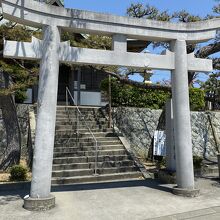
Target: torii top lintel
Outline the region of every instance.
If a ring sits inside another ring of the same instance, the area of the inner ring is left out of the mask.
[[[177,39],[182,39],[188,42],[199,42],[206,41],[215,37],[216,31],[220,26],[220,19],[213,19],[205,21],[190,23],[176,23],[166,22],[132,18],[92,12],[73,9],[68,9],[44,4],[39,2],[28,0],[1,0],[4,18],[23,24],[36,27],[41,27],[45,25],[55,25],[61,28],[61,29],[70,30],[74,32],[101,34],[108,35],[121,34],[125,35],[129,38],[157,41],[169,41]]]

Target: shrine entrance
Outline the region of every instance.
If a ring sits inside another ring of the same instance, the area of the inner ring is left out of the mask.
[[[177,187],[173,192],[177,194],[193,194],[197,191],[194,187],[194,181],[190,116],[188,82],[188,71],[192,71],[207,72],[212,71],[212,60],[195,58],[195,54],[187,54],[186,47],[187,43],[194,43],[206,41],[215,37],[216,31],[220,26],[220,20],[216,19],[192,23],[175,23],[137,19],[63,8],[47,5],[35,1],[15,0],[2,0],[3,18],[23,24],[43,29],[44,34],[43,41],[33,38],[31,43],[25,42],[5,41],[4,46],[4,56],[8,58],[41,60],[40,70],[37,123],[33,164],[33,175],[32,179],[30,197],[25,199],[24,207],[31,210],[40,208],[43,204],[49,208],[54,207],[55,202],[55,198],[50,195],[51,187],[51,177],[53,154],[56,113],[59,69],[60,63],[81,64],[145,68],[171,71],[173,110],[175,153],[176,157]],[[69,42],[61,42],[60,38],[60,34],[62,30],[72,31],[76,33],[83,33],[112,36],[112,50],[100,50],[84,48],[71,47]],[[170,50],[166,50],[163,54],[159,55],[144,53],[133,53],[127,52],[127,38],[133,39],[150,41],[167,42],[170,44]]]

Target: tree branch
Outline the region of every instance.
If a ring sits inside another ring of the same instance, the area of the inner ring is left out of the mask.
[[[34,75],[36,75],[34,71],[31,71],[31,70],[27,68],[15,59],[12,59],[18,66],[26,71],[32,75],[36,76]]]
[[[213,43],[203,47],[199,50],[196,53],[196,57],[201,58],[206,58],[210,55],[211,55],[220,51],[220,42],[215,42],[217,43]]]
[[[125,78],[116,73],[108,71],[105,70],[106,73],[111,75],[112,76],[116,78],[122,83],[128,84],[134,86],[141,88],[147,89],[160,90],[167,91],[171,91],[171,87],[169,86],[162,85],[156,84],[147,84],[140,82],[134,81],[127,78]]]
[[[220,58],[214,58],[213,61],[213,68],[217,70],[220,70]]]

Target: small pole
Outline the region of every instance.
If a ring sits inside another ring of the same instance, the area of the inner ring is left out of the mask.
[[[109,96],[109,122],[108,125],[110,129],[112,125],[112,105],[111,98],[112,100],[111,93],[111,76],[109,73],[109,89],[108,87],[109,92],[108,90]]]
[[[95,159],[95,176],[97,176],[97,170],[98,156],[98,144],[96,140],[95,144],[96,144],[95,148],[96,146]]]
[[[67,86],[66,89],[66,108],[68,105],[68,95]]]

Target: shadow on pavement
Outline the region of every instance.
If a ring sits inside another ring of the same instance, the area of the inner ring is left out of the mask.
[[[163,186],[159,181],[151,179],[148,179],[144,180],[136,180],[126,181],[110,182],[98,183],[78,184],[71,185],[55,186],[52,187],[52,192],[74,191],[90,190],[105,189],[123,188],[134,187],[145,187],[158,190],[167,192],[171,192],[172,189],[168,187]]]
[[[29,189],[22,189],[24,190],[19,189],[17,190],[0,191],[0,206],[2,205],[6,205],[11,202],[14,201],[16,201],[24,198],[25,195],[29,194]]]
[[[109,189],[123,188],[134,187],[144,187],[158,190],[171,193],[172,188],[169,187],[165,185],[162,185],[159,181],[151,179],[148,179],[144,180],[140,180],[122,181],[112,182],[96,183],[80,184],[68,185],[52,186],[51,192],[55,192],[76,191],[90,190]],[[8,204],[9,202],[19,200],[24,198],[24,196],[29,194],[30,192],[30,185],[25,184],[23,188],[17,189],[14,187],[10,186],[5,189],[0,186],[0,206]]]

